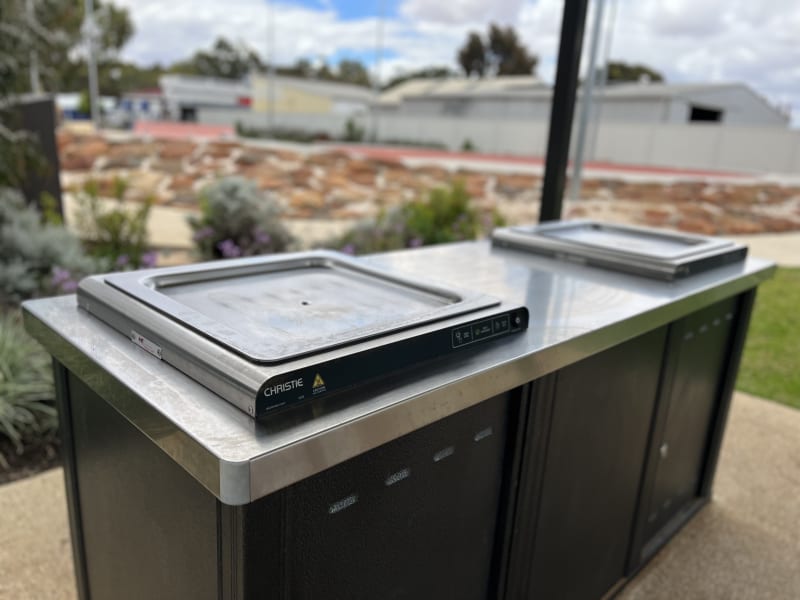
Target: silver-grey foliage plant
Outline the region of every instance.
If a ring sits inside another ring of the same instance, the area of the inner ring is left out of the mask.
[[[61,225],[43,223],[40,214],[34,209],[26,206],[22,197],[17,191],[0,188],[0,304],[7,305],[15,304],[25,299],[45,294],[69,292],[74,290],[77,280],[85,275],[103,270],[107,266],[86,255],[80,241],[76,236]]]
[[[57,416],[54,404],[54,390],[50,358],[43,348],[25,332],[15,311],[0,315],[0,437],[8,438],[19,453],[23,448],[27,439],[36,439],[41,440],[54,435],[57,427]],[[2,453],[0,453],[0,464],[4,462]]]
[[[203,189],[200,201],[201,216],[188,218],[193,231],[193,238],[201,256],[206,259],[225,258],[282,252],[291,249],[295,242],[292,236],[280,220],[281,209],[275,201],[260,191],[254,182],[241,177],[227,177]]]

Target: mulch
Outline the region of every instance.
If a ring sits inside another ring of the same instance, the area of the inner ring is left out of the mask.
[[[60,441],[57,437],[53,437],[35,442],[27,443],[23,451],[19,454],[14,445],[6,438],[0,436],[0,485],[28,477],[60,465],[61,464]]]

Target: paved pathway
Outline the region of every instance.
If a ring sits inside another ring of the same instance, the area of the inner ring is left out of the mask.
[[[134,126],[133,132],[140,135],[149,135],[163,139],[206,139],[229,138],[233,137],[235,133],[233,127],[226,125],[215,125],[184,122],[137,121]]]
[[[730,239],[734,239],[748,246],[749,250],[749,255],[774,261],[780,266],[789,267],[800,267],[800,232],[792,232],[788,233],[777,233],[742,236],[730,236]]]
[[[736,393],[722,450],[713,499],[627,587],[620,596],[625,600],[668,600],[683,598],[768,600],[774,598],[800,598],[800,570],[796,567],[800,552],[800,468],[797,449],[800,438],[800,411],[740,393]],[[53,599],[73,600],[76,596],[72,567],[62,471],[56,468],[46,473],[0,487],[0,574],[0,600]]]

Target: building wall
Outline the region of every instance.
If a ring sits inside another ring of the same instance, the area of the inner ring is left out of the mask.
[[[311,114],[326,114],[331,112],[333,103],[330,97],[312,93],[308,91],[299,89],[288,84],[276,82],[274,92],[275,105],[273,109],[277,112]],[[267,80],[263,78],[258,78],[253,80],[252,95],[252,109],[256,112],[265,112],[269,110],[269,90]]]
[[[770,126],[720,126],[716,124],[663,124],[646,126],[615,123],[602,123],[598,129],[597,140],[593,154],[589,154],[594,160],[658,166],[751,172],[800,174],[800,131],[781,129]]]
[[[250,96],[250,86],[246,83],[209,78],[192,77],[176,75],[165,75],[160,78],[160,86],[167,101],[172,107],[179,106],[236,106],[241,98]]]
[[[341,137],[344,133],[347,121],[352,118],[364,128],[369,127],[369,120],[363,116],[353,117],[345,114],[327,113],[275,112],[272,116],[272,123],[276,128],[293,129],[315,134],[324,133],[331,137]],[[266,111],[256,112],[257,111],[207,107],[198,109],[198,122],[208,124],[234,126],[238,123],[245,126],[258,129],[265,129],[269,126],[268,115]]]
[[[604,121],[597,129],[597,134],[588,136],[586,159],[626,164],[774,173],[800,174],[800,131],[781,129],[775,127],[721,126],[714,124],[641,124]],[[545,120],[484,118],[428,117],[410,116],[384,111],[377,117],[378,139],[443,144],[453,150],[460,150],[468,139],[478,152],[541,157],[545,154],[549,123]],[[274,113],[275,126],[341,137],[350,117],[369,134],[372,122],[368,115]],[[215,108],[201,108],[198,112],[198,122],[233,125],[238,121],[251,127],[266,128],[266,114],[243,110]]]
[[[689,122],[690,112],[689,102],[682,98],[674,98],[666,101],[668,104],[667,116],[664,120],[665,123],[680,124],[685,124]]]
[[[596,100],[593,104],[593,113],[600,116],[603,121],[631,123],[663,123],[669,118],[670,110],[668,101],[658,98],[636,99],[607,98]],[[576,105],[576,118],[580,113],[580,100]]]
[[[717,107],[724,110],[722,122],[728,125],[750,125],[787,127],[789,123],[789,118],[779,113],[754,92],[742,86],[730,86],[683,94],[687,105],[694,104],[702,106]]]
[[[692,105],[723,110],[723,124],[787,127],[789,120],[749,89],[742,86],[728,86],[704,91],[687,91],[673,97],[622,95],[613,94],[604,98],[596,98],[593,103],[593,113],[602,115],[602,120],[624,123],[688,123]],[[485,97],[478,95],[457,97],[427,96],[406,97],[395,109],[398,114],[423,117],[449,117],[515,119],[549,119],[551,98],[549,94],[536,94],[519,97],[498,95]],[[576,114],[580,114],[580,97],[576,105]]]
[[[378,140],[402,140],[436,144],[445,144],[449,149],[459,150],[467,140],[480,152],[542,156],[546,146],[548,124],[547,120],[523,120],[515,119],[426,117],[398,115],[382,115],[377,122]]]
[[[605,121],[598,128],[593,153],[591,146],[587,150],[587,159],[629,164],[687,168],[800,174],[800,132],[772,127],[732,126],[721,127],[715,124],[636,124]],[[378,138],[386,140],[413,140],[418,142],[443,143],[452,150],[459,150],[467,139],[478,152],[542,157],[545,153],[548,131],[548,121],[428,117],[413,117],[383,113],[378,122]]]

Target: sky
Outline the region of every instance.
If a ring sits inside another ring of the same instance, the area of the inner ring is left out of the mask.
[[[197,49],[210,46],[219,35],[248,45],[267,56],[270,10],[274,16],[275,57],[278,64],[290,64],[301,58],[333,64],[344,58],[361,60],[385,82],[395,75],[428,66],[457,66],[455,55],[470,31],[486,32],[488,22],[513,26],[529,49],[540,58],[537,74],[551,84],[554,77],[563,0],[273,0],[272,4],[262,0],[113,0],[115,4],[128,8],[137,31],[123,51],[123,58],[140,64],[167,63],[190,56]],[[784,0],[606,0],[607,17],[614,16],[609,55],[612,60],[645,64],[663,73],[669,82],[744,82],[776,105],[791,109],[794,127],[800,126],[800,1]],[[583,48],[588,49],[593,13],[590,8]],[[376,66],[379,21],[383,40],[380,64]]]

